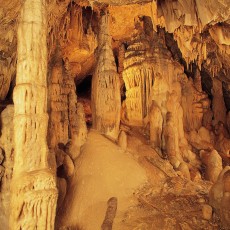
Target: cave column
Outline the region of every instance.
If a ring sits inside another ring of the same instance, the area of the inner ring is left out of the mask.
[[[117,139],[119,133],[121,101],[120,96],[120,85],[119,74],[117,73],[117,69],[114,58],[111,43],[111,37],[109,33],[109,16],[107,11],[101,18],[100,32],[99,34],[98,59],[96,67],[95,72],[92,79],[92,96],[91,94],[92,102],[92,114],[93,128],[104,134],[105,134],[113,139]]]
[[[21,10],[18,28],[17,72],[16,83],[13,96],[15,109],[14,116],[14,136],[15,148],[13,176],[11,187],[11,206],[10,229],[54,229],[54,223],[56,208],[57,193],[55,179],[53,172],[49,168],[48,164],[47,129],[48,124],[47,103],[47,45],[46,41],[47,31],[47,23],[46,0],[25,0]]]

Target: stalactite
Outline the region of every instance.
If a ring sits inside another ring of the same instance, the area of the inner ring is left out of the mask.
[[[200,30],[199,26],[193,27],[195,26],[180,26],[179,28],[175,30],[174,34],[174,38],[177,42],[180,49],[183,57],[186,61],[186,62],[188,66],[191,62],[196,61],[198,65],[199,69],[201,69],[201,65],[204,60],[206,60],[207,56],[207,50],[206,43],[201,37]]]
[[[148,116],[151,104],[151,96],[153,84],[153,67],[151,61],[151,56],[149,56],[150,45],[148,40],[141,25],[140,21],[136,21],[136,30],[130,43],[125,54],[123,77],[125,83],[126,89],[126,98],[125,102],[126,106],[126,119],[129,124],[138,125],[143,125],[144,118]]]
[[[21,16],[18,27],[18,51],[17,70],[16,85],[13,98],[15,107],[14,118],[14,129],[15,153],[13,177],[11,184],[11,192],[12,196],[11,201],[10,229],[54,229],[54,223],[56,208],[57,193],[54,174],[50,169],[47,160],[48,154],[48,150],[46,138],[48,122],[47,108],[47,49],[46,36],[47,32],[46,9],[46,0],[26,0],[23,5],[21,12]]]
[[[111,46],[111,37],[109,34],[109,26],[108,22],[109,16],[106,12],[106,15],[103,15],[101,19],[101,24],[99,38],[98,56],[98,60],[94,75],[92,81],[92,111],[93,127],[99,131],[112,137],[116,139],[119,133],[120,113],[120,108],[121,104],[120,99],[120,86],[119,77],[116,66]]]
[[[82,7],[78,6],[79,5],[75,5],[71,8],[70,17],[70,23],[71,35],[70,39],[72,38],[73,40],[79,44],[82,42],[83,34],[82,14]]]

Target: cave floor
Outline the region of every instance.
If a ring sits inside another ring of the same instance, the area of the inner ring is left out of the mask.
[[[208,205],[208,193],[212,183],[208,181],[202,180],[191,181],[177,175],[168,163],[168,161],[164,159],[151,148],[148,142],[148,136],[140,128],[128,130],[129,135],[128,140],[128,150],[138,161],[141,166],[145,169],[149,179],[148,183],[136,191],[134,195],[138,199],[138,204],[131,207],[120,215],[115,217],[113,229],[121,230],[188,230],[202,230],[206,229],[210,230],[221,229],[219,216],[213,212],[212,218],[209,220],[204,219],[202,210],[204,206]],[[166,176],[166,180],[162,180],[160,179]]]
[[[139,201],[138,205],[131,207],[115,222],[120,222],[116,224],[114,229],[134,230],[188,230],[221,229],[219,217],[214,213],[211,220],[204,220],[202,212],[202,207],[208,203],[208,199],[207,188],[209,188],[210,184],[205,182],[197,183],[189,182],[182,179],[169,178],[164,188],[159,194],[155,194],[154,189],[151,185],[147,185],[138,191],[135,195]]]
[[[112,197],[117,197],[117,211],[113,220],[113,230],[210,230],[221,230],[219,217],[214,213],[210,219],[206,220],[203,213],[203,207],[207,207],[208,203],[208,193],[212,183],[204,180],[199,179],[194,181],[189,180],[178,175],[174,170],[169,161],[163,158],[149,145],[147,135],[140,130],[128,130],[128,127],[123,127],[127,133],[127,147],[126,151],[119,147],[114,142],[94,131],[90,131],[88,137],[87,141],[82,148],[82,152],[75,163],[76,169],[75,176],[71,179],[70,188],[70,192],[66,198],[64,207],[65,216],[62,217],[62,226],[79,226],[77,229],[95,230],[100,229],[104,219],[107,207],[107,201]]]

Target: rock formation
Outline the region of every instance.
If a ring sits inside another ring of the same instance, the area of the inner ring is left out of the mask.
[[[204,114],[208,108],[207,107],[209,104],[209,100],[207,96],[202,90],[201,86],[201,82],[199,70],[196,71],[195,79],[193,80],[190,78],[187,82],[183,87],[183,91],[182,104],[184,111],[184,119],[185,129],[188,131],[197,130],[197,131],[201,128]]]
[[[216,182],[220,173],[222,170],[223,169],[222,164],[222,159],[221,157],[216,150],[210,151],[212,152],[206,152],[208,151],[201,150],[200,153],[201,160],[204,164],[206,167],[205,171],[205,175],[206,179],[212,181],[212,182]]]
[[[214,229],[229,228],[230,176],[229,172],[230,156],[230,5],[230,0],[182,0],[178,1],[122,0],[80,0],[28,0],[22,1],[8,0],[0,1],[0,204],[0,228],[7,229],[119,229]]]
[[[62,66],[62,61],[59,57],[59,60],[56,62],[52,68],[50,79],[49,88],[50,110],[49,131],[51,132],[49,136],[50,138],[50,145],[53,149],[58,143],[62,143],[66,144],[68,142],[69,136],[69,122],[68,115],[69,117],[68,110],[68,95],[70,92],[71,88],[64,84],[64,78],[67,78],[66,73],[65,75],[63,64]]]
[[[223,227],[227,229],[229,228],[230,220],[229,215],[230,211],[229,207],[230,197],[230,190],[229,186],[230,182],[230,177],[229,175],[230,171],[230,167],[228,166],[226,166],[221,172],[216,182],[217,183],[214,183],[210,190],[209,195],[210,205],[215,208],[215,210],[219,213],[221,218],[222,226]]]
[[[54,225],[55,211],[56,207],[57,193],[54,174],[49,167],[47,159],[49,153],[46,139],[48,122],[47,105],[47,52],[46,35],[47,31],[46,12],[46,2],[42,0],[33,0],[31,1],[25,1],[22,7],[18,29],[18,51],[17,70],[16,85],[14,89],[14,145],[15,143],[14,158],[13,177],[11,183],[11,198],[10,229],[53,229]]]
[[[77,102],[76,89],[74,81],[74,75],[70,75],[67,71],[64,66],[61,58],[60,51],[56,52],[54,63],[52,67],[51,74],[49,81],[49,95],[50,107],[49,111],[50,115],[49,126],[49,131],[50,145],[52,149],[59,143],[66,144],[73,136],[77,129],[78,124],[77,119]]]
[[[111,46],[111,38],[109,30],[108,20],[109,20],[107,11],[101,18],[101,22],[100,26],[98,53],[99,54],[97,63],[93,77],[92,82],[92,105],[91,103],[92,110],[93,128],[109,136],[114,139],[117,139],[119,133],[120,115],[120,83]]]
[[[4,176],[1,178],[0,187],[1,191],[0,196],[0,222],[3,229],[9,229],[9,224],[10,208],[9,210],[10,202],[10,188],[11,180],[13,175],[14,155],[14,129],[13,125],[14,107],[13,105],[8,105],[6,109],[1,113],[1,136],[0,140],[1,154],[0,159],[1,176]]]
[[[221,121],[222,122],[225,124],[226,124],[226,109],[225,104],[223,98],[222,82],[217,79],[214,78],[213,81],[213,99],[212,104],[214,120],[214,125]]]
[[[144,32],[143,23],[138,17],[135,23],[135,31],[132,39],[125,53],[124,66],[124,70],[122,73],[123,79],[125,83],[126,90],[125,111],[125,115],[124,119],[131,125],[143,125],[144,118],[149,115],[149,112],[151,104],[151,96],[153,84],[153,67],[151,63],[150,41]]]

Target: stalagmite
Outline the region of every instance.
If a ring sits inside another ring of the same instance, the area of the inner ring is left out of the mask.
[[[228,165],[229,165],[230,159],[230,139],[226,137],[226,134],[228,134],[223,123],[221,122],[219,122],[219,123],[215,125],[215,132],[216,138],[215,147],[223,159],[224,163]]]
[[[199,74],[198,73],[194,81],[190,77],[187,82],[187,83],[184,84],[182,91],[182,105],[184,112],[184,118],[185,130],[188,131],[197,130],[197,131],[201,128],[202,124],[203,118],[204,113],[206,113],[208,109],[207,107],[210,103],[209,102],[208,95],[202,91],[200,82],[199,78]]]
[[[178,158],[177,157],[178,153],[176,151],[176,142],[174,130],[174,123],[173,118],[171,112],[168,112],[166,115],[166,124],[164,128],[165,149],[167,155],[170,162],[173,166],[174,168],[178,168],[180,164],[180,162]]]
[[[26,0],[23,5],[21,12],[18,28],[18,52],[17,69],[16,86],[14,89],[14,104],[15,108],[14,115],[14,130],[15,152],[13,178],[11,184],[11,194],[12,192],[11,205],[10,229],[54,229],[54,221],[56,208],[57,192],[54,174],[50,169],[47,160],[49,154],[46,139],[48,122],[47,107],[47,50],[46,35],[47,31],[46,10],[46,0]]]
[[[60,54],[56,53],[55,62],[51,68],[51,72],[48,83],[49,95],[48,93],[49,105],[49,114],[50,112],[48,136],[49,138],[49,148],[55,148],[58,143],[62,143],[66,144],[69,139],[69,125],[68,102],[68,95],[71,89],[64,82],[64,78],[67,78],[62,61]]]
[[[205,165],[206,166],[205,173],[205,178],[210,181],[215,182],[217,181],[219,175],[223,168],[222,165],[222,159],[221,157],[216,150],[210,151],[211,152],[202,150],[200,152],[200,156],[202,161]]]
[[[91,103],[92,110],[93,128],[109,136],[114,139],[117,139],[119,133],[120,115],[121,102],[120,99],[120,87],[119,76],[117,72],[114,58],[111,46],[111,37],[109,33],[109,22],[108,24],[109,16],[107,12],[101,19],[101,24],[99,38],[98,56],[98,60],[94,75],[92,81],[92,105]]]
[[[230,210],[229,206],[230,198],[230,167],[226,166],[221,172],[217,180],[212,186],[209,193],[209,202],[211,206],[215,208],[216,212],[220,214],[220,216],[222,224],[223,229],[229,229],[230,223]]]
[[[1,181],[1,178],[0,180],[0,218],[1,228],[4,229],[9,229],[9,224],[10,208],[9,210],[10,202],[10,185],[12,177],[13,172],[14,156],[13,126],[14,107],[13,105],[9,105],[1,114],[1,128],[2,126],[1,133],[0,144],[2,157],[4,153],[4,159],[0,158],[0,163],[4,168],[4,174]],[[3,160],[3,162],[1,162],[1,160]]]
[[[213,78],[213,90],[212,88],[213,94],[213,98],[212,105],[214,116],[214,121],[213,125],[215,125],[220,121],[226,124],[226,109],[223,96],[222,82],[215,78]]]
[[[67,143],[66,148],[66,152],[74,162],[80,153],[80,149],[81,147],[85,142],[87,138],[87,129],[85,120],[85,116],[83,106],[81,103],[77,103],[77,113],[75,114],[77,127],[75,127],[73,135],[71,136],[71,140]]]
[[[163,123],[163,119],[161,111],[157,105],[155,101],[153,101],[152,104],[150,111],[149,120],[150,118],[150,140],[153,147],[158,148],[161,150],[162,144],[162,133]]]

